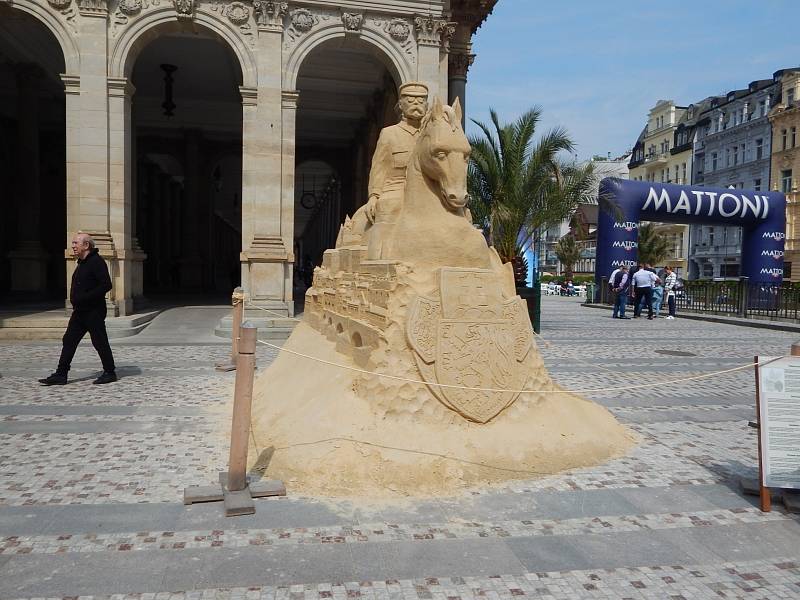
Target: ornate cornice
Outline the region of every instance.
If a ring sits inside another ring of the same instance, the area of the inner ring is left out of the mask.
[[[60,74],[60,77],[64,85],[65,90],[65,94],[70,95],[80,95],[80,77],[77,75]]]
[[[284,20],[288,10],[288,3],[279,1],[269,0],[254,0],[253,5],[257,24],[260,31],[283,32]]]
[[[414,25],[416,30],[418,43],[425,46],[441,46],[445,47],[455,33],[457,23],[440,19],[436,19],[430,16],[418,15],[414,17]]]
[[[281,92],[282,108],[287,109],[296,109],[298,105],[299,99],[299,92],[295,90],[284,90]]]
[[[194,15],[195,1],[193,0],[173,0],[176,12],[179,19],[193,19]]]
[[[109,77],[107,81],[108,93],[109,97],[117,97],[128,98],[132,97],[135,92],[135,88],[131,82],[125,77]]]
[[[362,26],[364,21],[364,13],[353,13],[343,12],[341,16],[343,25],[346,32],[360,32]]]
[[[243,106],[257,106],[258,102],[258,93],[257,88],[243,86],[239,86],[239,90],[242,101]]]
[[[448,57],[448,72],[450,77],[456,76],[466,78],[469,67],[473,64],[475,58],[475,54],[471,54],[467,52],[455,52],[451,50]]]

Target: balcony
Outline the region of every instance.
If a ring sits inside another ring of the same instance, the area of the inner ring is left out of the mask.
[[[645,156],[645,163],[649,165],[650,164],[665,164],[668,160],[670,155],[669,152],[662,152],[658,153],[650,153]]]

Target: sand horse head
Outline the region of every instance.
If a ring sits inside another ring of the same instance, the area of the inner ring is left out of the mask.
[[[467,203],[467,165],[471,149],[461,125],[462,112],[458,98],[452,107],[445,105],[437,97],[432,108],[422,121],[420,138],[416,145],[412,159],[417,163],[429,186],[438,196],[446,210],[455,213],[462,213]]]

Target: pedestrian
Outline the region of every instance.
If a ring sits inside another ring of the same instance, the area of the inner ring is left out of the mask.
[[[654,315],[656,319],[659,317],[661,307],[663,302],[664,292],[664,288],[660,278],[653,286],[653,305]]]
[[[630,317],[625,317],[625,312],[627,301],[628,290],[630,283],[627,266],[624,266],[615,271],[614,279],[611,282],[613,297],[613,311],[612,318],[629,319]]]
[[[670,266],[665,267],[664,292],[667,298],[668,308],[668,314],[665,318],[669,320],[675,319],[676,305],[676,292],[675,288],[677,283],[677,277],[673,270]]]
[[[653,300],[652,288],[655,283],[660,281],[656,274],[649,269],[650,265],[646,264],[641,269],[637,270],[632,279],[635,291],[634,310],[634,318],[638,318],[641,314],[642,306],[640,302],[644,299],[644,303],[648,309],[648,319],[653,320],[653,311],[652,298]]]
[[[105,326],[106,309],[105,294],[113,288],[105,260],[100,256],[91,236],[85,233],[77,233],[73,238],[71,244],[72,253],[77,260],[77,265],[72,277],[70,291],[70,299],[73,309],[66,331],[62,339],[62,351],[56,371],[48,377],[38,380],[45,385],[63,385],[67,383],[68,372],[78,344],[88,331],[90,335],[92,343],[102,362],[103,372],[93,383],[98,384],[105,384],[117,381],[114,361]]]

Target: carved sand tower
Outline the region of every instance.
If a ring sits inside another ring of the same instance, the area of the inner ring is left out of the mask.
[[[406,162],[404,193],[394,217],[373,228],[369,203],[343,224],[335,248],[327,251],[306,295],[304,318],[278,358],[256,384],[255,431],[259,446],[276,448],[267,472],[307,492],[338,495],[450,493],[464,486],[553,473],[561,469],[600,462],[628,448],[632,437],[604,408],[563,391],[551,381],[538,352],[524,302],[516,294],[510,265],[504,265],[470,220],[467,208],[466,169],[470,148],[462,129],[459,102],[450,107],[437,101],[421,121]],[[367,257],[377,247],[379,256]]]

